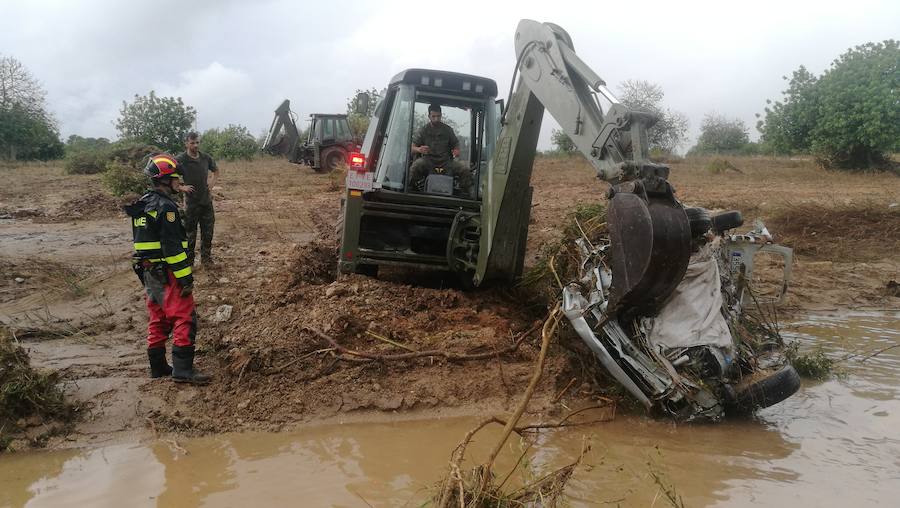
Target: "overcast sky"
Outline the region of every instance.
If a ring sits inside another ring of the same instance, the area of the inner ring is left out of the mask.
[[[790,1],[568,1],[444,1],[230,1],[0,0],[0,54],[18,58],[44,86],[49,108],[58,120],[62,135],[116,138],[114,123],[123,101],[155,90],[158,95],[179,96],[198,110],[197,129],[242,124],[256,136],[268,127],[279,101],[289,97],[294,111],[304,119],[312,112],[345,112],[347,99],[358,88],[382,88],[395,73],[409,67],[433,68],[482,75],[495,79],[503,96],[508,89],[514,65],[513,37],[519,18],[556,22],[569,32],[577,52],[616,91],[624,79],[643,79],[659,84],[665,92],[665,106],[689,116],[693,142],[704,114],[712,112],[743,119],[755,139],[755,113],[762,113],[767,98],[778,99],[787,83],[781,79],[802,64],[818,75],[838,56],[853,45],[900,37],[900,0]],[[547,114],[540,146],[549,147],[548,131],[557,124]]]

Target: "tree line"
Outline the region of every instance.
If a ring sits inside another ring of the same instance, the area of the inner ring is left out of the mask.
[[[748,128],[742,120],[708,112],[702,120],[699,139],[687,154],[811,154],[826,168],[867,168],[890,167],[890,154],[900,151],[900,50],[895,39],[853,47],[835,60],[821,76],[816,76],[802,66],[792,73],[781,100],[768,102],[756,126],[760,134],[759,142],[751,142]],[[158,97],[153,90],[146,96],[134,95],[132,102],[124,101],[115,124],[120,139],[115,143],[103,138],[84,138],[73,134],[64,144],[60,139],[56,120],[47,108],[45,91],[24,65],[13,57],[0,55],[0,159],[25,160],[49,160],[67,156],[76,172],[83,172],[91,163],[89,154],[107,151],[117,144],[139,144],[174,152],[181,151],[184,137],[196,120],[196,110],[176,97]],[[627,80],[620,87],[620,101],[627,106],[656,114],[659,120],[648,132],[651,155],[658,157],[671,155],[686,143],[689,124],[686,114],[664,107],[665,93],[659,85],[644,80]],[[258,140],[242,125],[230,125],[202,132],[205,151],[220,159],[252,158],[258,151]],[[363,137],[371,111],[356,112],[348,99],[348,119],[356,137]],[[554,130],[551,141],[559,152],[571,152],[576,149],[563,131]]]
[[[789,83],[781,101],[768,100],[756,126],[760,134],[759,142],[750,142],[748,127],[743,120],[716,113],[707,113],[702,120],[699,137],[695,145],[687,151],[688,155],[719,154],[812,155],[823,167],[839,169],[873,169],[892,168],[891,154],[900,151],[900,50],[896,40],[888,40],[878,43],[869,43],[849,49],[833,62],[821,76],[815,76],[803,66],[784,79]],[[688,125],[686,116],[663,107],[664,92],[658,85],[644,81],[625,81],[621,87],[620,101],[626,106],[655,113],[660,119],[648,132],[652,157],[668,156],[685,142]],[[571,152],[576,149],[564,132],[554,129],[551,140],[558,152]]]

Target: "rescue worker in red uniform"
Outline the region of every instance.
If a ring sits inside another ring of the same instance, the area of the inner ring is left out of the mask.
[[[145,287],[147,308],[149,313],[148,332],[148,355],[152,379],[171,375],[176,382],[203,384],[210,382],[210,377],[193,369],[197,320],[193,296],[193,277],[187,251],[187,237],[178,208],[172,196],[182,187],[175,157],[165,153],[152,154],[143,172],[152,180],[153,188],[134,203],[125,207],[126,213],[131,217],[134,245],[133,268]],[[172,366],[167,363],[165,344],[170,332],[173,337]]]

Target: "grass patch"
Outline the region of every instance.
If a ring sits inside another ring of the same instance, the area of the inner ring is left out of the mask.
[[[62,390],[58,385],[59,379],[55,372],[47,373],[41,372],[31,367],[27,352],[16,343],[6,327],[0,329],[0,452],[5,451],[11,443],[15,435],[23,430],[21,420],[36,417],[42,420],[56,420],[64,422],[72,422],[77,408],[66,401]]]
[[[728,160],[721,158],[715,158],[708,162],[704,167],[709,172],[715,174],[723,174],[729,171],[733,171],[739,173],[744,173]]]
[[[836,373],[836,367],[837,361],[827,356],[822,348],[817,348],[810,352],[806,353],[799,353],[798,342],[792,342],[785,350],[787,358],[801,377],[816,380],[824,380],[829,378]]]

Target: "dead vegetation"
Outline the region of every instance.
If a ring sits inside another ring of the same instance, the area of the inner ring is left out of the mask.
[[[32,367],[27,353],[21,346],[13,334],[5,327],[0,327],[0,452],[6,450],[15,439],[26,439],[31,446],[39,446],[51,436],[62,431],[75,417],[78,408],[66,402],[63,391],[60,387],[58,374],[53,372],[41,372]],[[38,428],[35,432],[27,432],[30,428]],[[55,423],[60,425],[47,425]]]
[[[583,422],[568,422],[570,418],[583,410],[572,413],[557,423],[519,426],[519,422],[529,403],[542,374],[550,343],[555,335],[561,317],[558,304],[543,323],[541,347],[531,378],[516,408],[507,420],[494,416],[485,419],[467,433],[452,454],[446,475],[440,483],[440,490],[433,500],[439,508],[455,506],[472,508],[502,506],[557,506],[564,491],[566,484],[582,461],[590,446],[587,442],[583,443],[581,452],[575,461],[518,488],[506,487],[507,483],[534,443],[529,443],[511,470],[501,477],[497,475],[494,469],[496,458],[514,432],[524,440],[529,431],[559,428],[578,424],[585,425],[608,421],[614,414],[614,407],[608,418]],[[468,470],[462,466],[467,447],[477,432],[491,424],[503,425],[503,432],[484,462]]]

